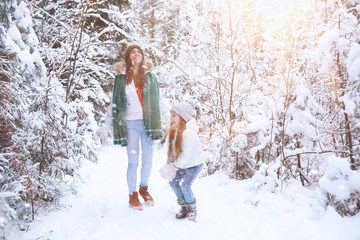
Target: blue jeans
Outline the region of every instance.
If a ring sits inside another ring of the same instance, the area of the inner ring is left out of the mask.
[[[203,164],[201,164],[190,168],[182,169],[177,170],[175,178],[170,182],[169,181],[170,186],[174,192],[178,199],[184,198],[186,203],[190,204],[194,202],[194,196],[192,191],[191,186],[193,182],[200,172],[203,166]],[[181,186],[180,184],[181,181]]]
[[[152,161],[154,141],[146,134],[144,125],[143,120],[128,120],[127,123],[127,136],[128,140],[127,153],[128,159],[127,180],[128,188],[130,193],[137,191],[137,169],[139,164],[140,148],[139,139],[141,143],[141,155],[142,159],[141,174],[140,187],[147,187],[151,171],[152,165]]]

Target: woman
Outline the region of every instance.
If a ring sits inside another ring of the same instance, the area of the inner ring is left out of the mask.
[[[123,68],[123,64],[116,64],[115,69],[117,73],[114,84],[111,107],[111,111],[106,120],[107,126],[109,126],[109,116],[112,116],[113,140],[114,144],[127,147],[128,164],[127,173],[127,181],[129,192],[129,203],[130,207],[141,211],[143,207],[139,200],[138,193],[136,189],[137,183],[137,169],[139,164],[140,148],[139,139],[141,143],[141,154],[142,162],[139,192],[147,206],[153,206],[154,202],[152,197],[148,191],[148,184],[151,171],[154,141],[162,137],[162,124],[160,114],[159,89],[158,83],[155,76],[152,72],[148,72],[146,66],[144,66],[144,55],[142,49],[137,45],[130,45],[125,52],[125,73],[122,72]],[[104,135],[105,130],[101,130],[98,134],[99,136]]]
[[[201,143],[197,133],[198,129],[197,123],[193,117],[193,108],[189,103],[181,102],[174,105],[171,109],[171,125],[168,138],[168,158],[167,165],[160,170],[163,177],[169,180],[170,185],[177,198],[178,203],[181,207],[180,212],[175,215],[177,219],[187,218],[192,221],[196,221],[196,217],[197,213],[196,208],[196,201],[191,187],[193,182],[200,172],[203,166],[204,156]]]

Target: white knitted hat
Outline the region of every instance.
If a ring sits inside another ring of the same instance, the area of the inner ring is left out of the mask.
[[[177,113],[179,115],[187,122],[193,117],[194,113],[194,109],[192,105],[186,102],[180,102],[176,104],[171,108],[171,111],[173,111]]]

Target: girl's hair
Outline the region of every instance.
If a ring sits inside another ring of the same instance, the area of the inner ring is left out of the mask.
[[[169,132],[169,136],[168,155],[168,160],[173,161],[177,159],[182,154],[183,150],[183,131],[184,131],[186,127],[186,123],[184,119],[179,116],[180,120],[178,126],[174,126],[170,127]],[[175,138],[176,135],[176,140]]]
[[[132,45],[128,47],[125,52],[126,73],[126,83],[127,85],[131,83],[132,81],[133,75],[134,73],[133,72],[132,63],[130,59],[130,54],[132,50],[136,48],[140,50],[143,57],[142,58],[142,62],[140,63],[136,78],[135,82],[136,86],[138,86],[142,88],[145,82],[145,70],[143,66],[144,64],[144,57],[143,50],[137,45]]]

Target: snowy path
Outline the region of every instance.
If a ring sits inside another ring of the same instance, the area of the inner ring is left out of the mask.
[[[205,177],[195,180],[193,187],[198,203],[198,222],[194,223],[187,220],[175,220],[174,215],[178,208],[175,197],[165,180],[160,177],[158,171],[165,161],[164,153],[156,152],[154,156],[153,170],[149,185],[149,189],[155,200],[155,207],[145,207],[142,212],[133,210],[128,207],[128,200],[126,180],[125,176],[127,163],[126,152],[125,148],[121,148],[110,145],[103,147],[98,164],[89,163],[81,169],[81,173],[87,183],[82,186],[80,198],[74,196],[63,199],[62,203],[66,208],[44,216],[40,215],[32,224],[29,232],[19,232],[13,229],[9,233],[8,240],[46,240],[125,240],[129,239],[140,240],[196,239],[273,240],[310,240],[318,240],[322,239],[333,240],[360,240],[360,216],[349,218],[342,218],[332,210],[325,211],[315,200],[312,192],[302,188],[295,184],[286,188],[281,194],[249,191],[252,181],[234,181],[219,173],[209,177]]]

